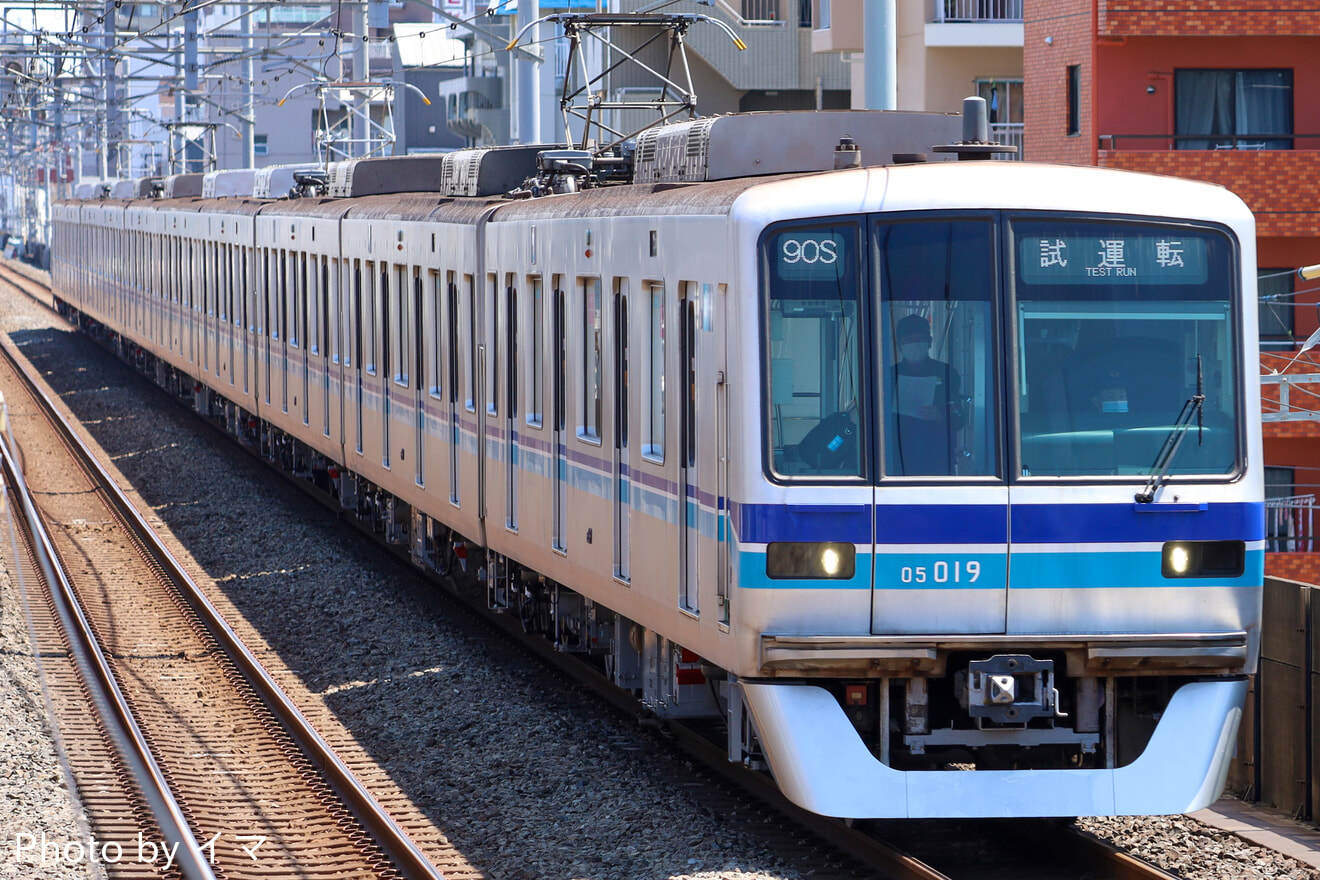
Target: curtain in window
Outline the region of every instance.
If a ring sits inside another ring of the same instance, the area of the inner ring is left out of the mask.
[[[1247,70],[1236,73],[1236,134],[1248,136],[1239,140],[1239,148],[1290,149],[1292,144],[1291,138],[1263,138],[1256,135],[1292,134],[1292,79],[1290,71],[1274,70]]]
[[[1175,75],[1175,146],[1179,149],[1292,149],[1293,105],[1292,70],[1178,70]]]
[[[1175,144],[1177,149],[1204,150],[1231,144],[1231,140],[1191,137],[1199,135],[1228,135],[1233,133],[1233,71],[1203,70],[1180,71],[1175,73],[1176,135]]]

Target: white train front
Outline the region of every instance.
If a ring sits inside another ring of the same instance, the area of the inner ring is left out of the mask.
[[[1180,813],[1209,804],[1222,789],[1258,647],[1263,555],[1262,469],[1256,355],[1254,220],[1241,201],[1217,186],[1112,171],[1003,162],[930,162],[829,171],[832,144],[850,133],[871,161],[925,148],[950,125],[915,114],[822,113],[729,117],[670,127],[637,146],[633,184],[590,187],[586,157],[542,159],[545,197],[503,200],[474,183],[503,161],[534,175],[535,150],[471,151],[441,159],[364,160],[331,173],[347,197],[98,199],[58,206],[53,277],[68,311],[180,388],[197,387],[199,405],[313,474],[411,548],[418,564],[446,567],[457,546],[484,575],[489,602],[585,655],[659,714],[726,718],[731,760],[768,767],[787,797],[813,812],[844,817],[1038,816]],[[469,175],[425,193],[356,195],[371,179],[443,166]],[[801,170],[773,167],[793,137],[825,149]],[[752,132],[735,160],[722,152],[721,130]]]

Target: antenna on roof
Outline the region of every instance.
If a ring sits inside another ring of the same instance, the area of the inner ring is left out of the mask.
[[[984,160],[992,158],[995,153],[1017,153],[1017,147],[998,143],[989,139],[986,103],[985,99],[977,96],[964,98],[963,106],[962,129],[963,140],[953,144],[932,146],[932,152],[956,152],[959,161],[970,160]]]

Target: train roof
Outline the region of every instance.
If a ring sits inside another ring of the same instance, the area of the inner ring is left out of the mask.
[[[1105,213],[1201,217],[1229,222],[1252,222],[1249,209],[1223,187],[1211,183],[1111,169],[1016,162],[974,161],[885,166],[847,170],[737,178],[707,182],[632,184],[605,186],[568,194],[519,199],[442,196],[433,192],[366,196],[352,199],[306,198],[271,201],[244,199],[106,200],[80,203],[97,210],[128,207],[218,214],[472,224],[484,216],[492,223],[559,219],[728,214],[743,196],[753,213],[782,218],[839,215],[863,212],[947,209],[1082,210]]]

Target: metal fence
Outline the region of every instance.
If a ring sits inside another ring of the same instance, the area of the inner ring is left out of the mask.
[[[935,0],[935,22],[1021,22],[1023,18],[1023,0]]]
[[[1239,134],[1104,134],[1099,136],[1099,150],[1133,151],[1204,150],[1215,151],[1234,150],[1257,151],[1320,150],[1320,135],[1303,133],[1245,133]]]
[[[1316,506],[1316,494],[1307,494],[1265,499],[1267,550],[1273,552],[1314,552],[1320,543],[1315,540],[1314,517]]]
[[[1003,160],[1018,161],[1023,159],[1024,123],[990,123],[989,128],[990,139],[1005,145],[1017,146],[1017,152],[1010,154],[998,154],[994,158]]]
[[[1265,580],[1259,669],[1251,678],[1248,697],[1228,778],[1229,788],[1249,800],[1271,805],[1298,818],[1314,819],[1320,800],[1320,776],[1317,749],[1320,745],[1320,700],[1320,658],[1315,640],[1320,633],[1320,597],[1315,596],[1317,587],[1267,576]]]

